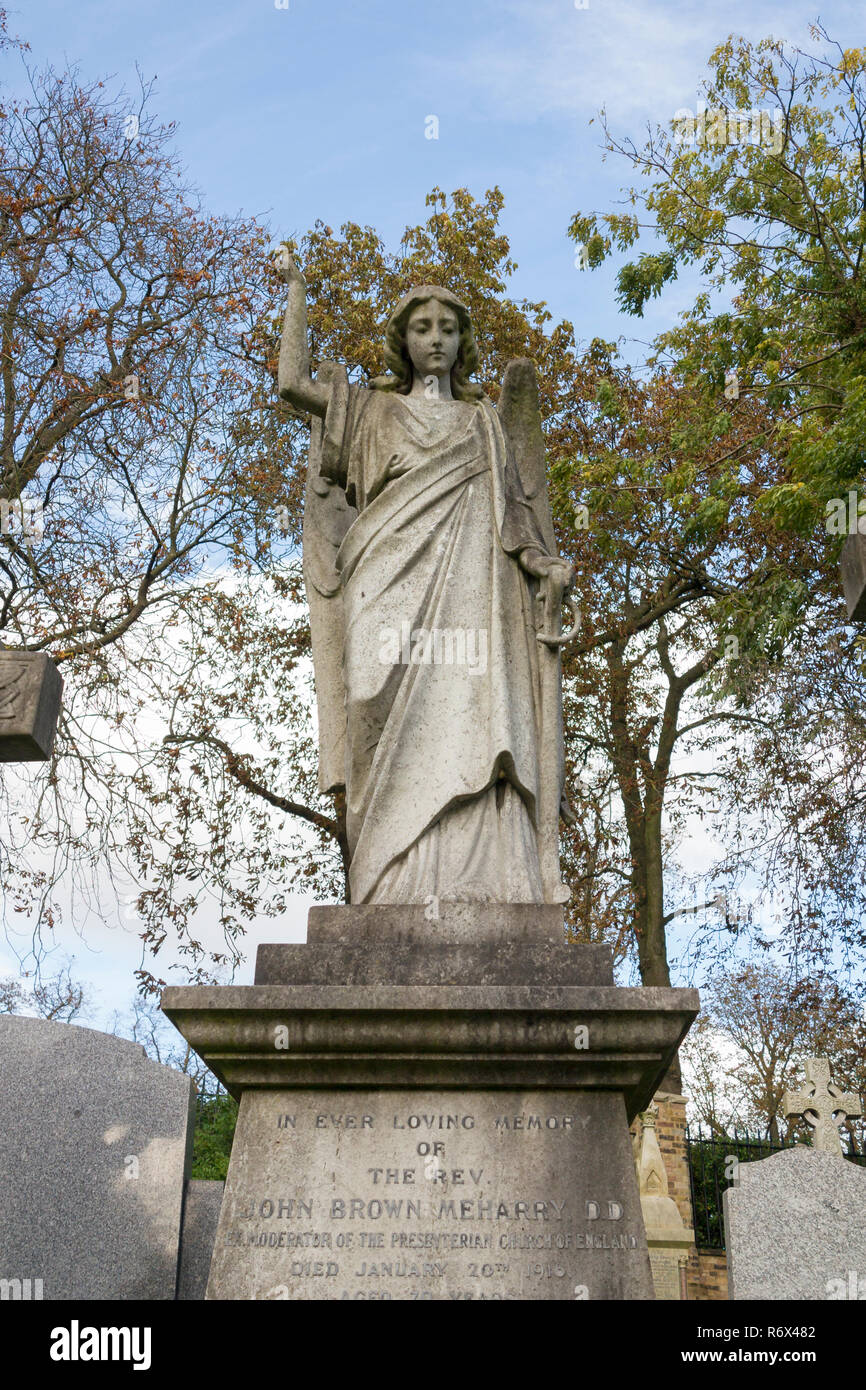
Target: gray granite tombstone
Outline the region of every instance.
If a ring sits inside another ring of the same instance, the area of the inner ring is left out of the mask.
[[[167,1300],[175,1299],[184,1184],[191,1149],[194,1090],[190,1077],[148,1059],[141,1045],[90,1029],[38,1019],[0,1015],[0,1290],[4,1297],[20,1297],[28,1279],[30,1295],[46,1299]]]
[[[219,1180],[192,1179],[187,1181],[183,1218],[177,1298],[182,1301],[204,1300],[225,1184]]]
[[[866,1169],[825,1150],[797,1146],[756,1162],[739,1164],[737,1183],[724,1192],[724,1214],[730,1299],[825,1300],[866,1297]]]

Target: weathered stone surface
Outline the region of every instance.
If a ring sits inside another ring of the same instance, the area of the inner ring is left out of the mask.
[[[653,1105],[640,1115],[641,1137],[636,1165],[639,1189],[647,1234],[653,1245],[689,1249],[694,1243],[694,1230],[685,1227],[676,1204],[669,1194],[669,1184],[656,1132],[657,1106]]]
[[[652,1284],[622,1099],[610,1093],[434,1092],[404,1090],[385,1093],[364,1091],[244,1092],[208,1291],[209,1299],[473,1299],[561,1300],[652,1297]]]
[[[847,538],[842,550],[840,570],[849,617],[854,622],[866,622],[866,536],[858,534]]]
[[[823,1300],[848,1297],[851,1284],[866,1291],[866,1170],[834,1154],[797,1146],[754,1163],[739,1164],[737,1184],[724,1192],[724,1212],[730,1297],[734,1299]]]
[[[604,946],[538,945],[534,942],[486,942],[476,947],[468,945],[434,945],[421,950],[417,945],[376,940],[367,944],[339,945],[286,945],[262,944],[257,951],[255,985],[310,984],[503,985],[507,984],[546,985],[550,983],[582,985],[613,985],[611,950]]]
[[[0,762],[17,761],[45,761],[51,755],[60,708],[63,681],[55,665],[46,654],[3,649],[0,653]]]
[[[694,1230],[685,1226],[676,1203],[669,1194],[668,1178],[656,1132],[658,1107],[655,1103],[640,1115],[640,1138],[636,1166],[641,1206],[649,1251],[656,1299],[677,1300],[683,1297],[681,1271],[685,1254],[694,1244]]]
[[[326,1085],[368,1087],[491,1087],[616,1089],[623,1094],[630,1119],[649,1102],[699,1006],[695,990],[631,989],[601,986],[353,985],[174,987],[165,990],[161,1007],[235,1097],[249,1086],[280,1089]]]
[[[562,904],[570,895],[560,878],[558,836],[564,779],[560,646],[576,632],[562,633],[560,612],[573,567],[558,556],[550,515],[536,371],[529,359],[508,364],[497,407],[468,381],[478,362],[469,309],[443,285],[417,285],[397,303],[386,327],[385,361],[393,378],[362,387],[332,362],[311,379],[305,283],[287,247],[281,247],[275,263],[288,288],[278,371],[279,396],[313,417],[304,524],[305,571],[319,712],[320,786],[331,791],[346,783],[346,828],[351,896],[355,903],[432,904],[449,901]]]
[[[184,1201],[177,1297],[180,1301],[205,1300],[209,1273],[225,1186],[222,1180],[199,1180],[187,1181]]]
[[[648,1247],[655,1298],[659,1301],[679,1301],[685,1298],[683,1272],[687,1263],[687,1255],[678,1253],[667,1247],[661,1247],[650,1244],[649,1232],[647,1233]]]
[[[45,1299],[168,1300],[175,1298],[184,1178],[192,1139],[193,1084],[187,1076],[148,1059],[141,1045],[89,1029],[38,1019],[0,1015],[0,1278],[40,1278]]]
[[[830,1081],[829,1061],[825,1058],[809,1058],[805,1060],[806,1086],[798,1092],[785,1091],[782,1101],[782,1111],[786,1118],[803,1118],[812,1130],[812,1147],[840,1156],[842,1147],[839,1126],[847,1119],[858,1119],[862,1113],[860,1096],[844,1090]]]
[[[442,903],[435,909],[411,905],[317,905],[310,908],[308,918],[308,943],[312,945],[340,944],[354,945],[378,942],[394,945],[413,946],[423,950],[435,945],[470,945],[474,947],[487,943],[513,942],[519,944],[562,946],[564,939],[563,909],[555,905]]]

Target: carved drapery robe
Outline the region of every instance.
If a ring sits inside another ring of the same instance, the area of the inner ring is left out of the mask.
[[[321,474],[345,489],[349,504],[359,510],[337,552],[336,567],[341,577],[345,634],[342,668],[346,699],[346,792],[352,902],[490,901],[543,902],[536,831],[539,785],[540,673],[530,584],[516,557],[527,545],[548,552],[508,449],[499,419],[488,399],[470,403],[413,397],[346,385],[334,383],[321,444]]]

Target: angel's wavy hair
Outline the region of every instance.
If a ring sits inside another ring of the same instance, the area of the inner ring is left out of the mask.
[[[386,325],[384,355],[388,374],[374,378],[369,384],[371,388],[405,395],[410,392],[413,380],[413,368],[406,344],[406,334],[409,317],[416,306],[434,299],[454,311],[458,319],[459,335],[458,354],[450,374],[452,395],[459,401],[474,402],[484,397],[483,388],[468,379],[478,367],[479,355],[469,312],[465,305],[448,290],[435,285],[423,285],[412,289],[400,300]]]

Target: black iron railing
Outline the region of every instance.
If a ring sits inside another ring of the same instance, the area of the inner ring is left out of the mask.
[[[721,1250],[725,1248],[723,1209],[723,1191],[734,1183],[738,1164],[756,1161],[793,1146],[792,1142],[775,1142],[767,1135],[754,1135],[735,1128],[732,1135],[723,1137],[706,1134],[699,1125],[696,1130],[686,1127],[687,1153],[696,1245],[700,1249]],[[866,1156],[846,1153],[845,1157],[866,1167]]]

